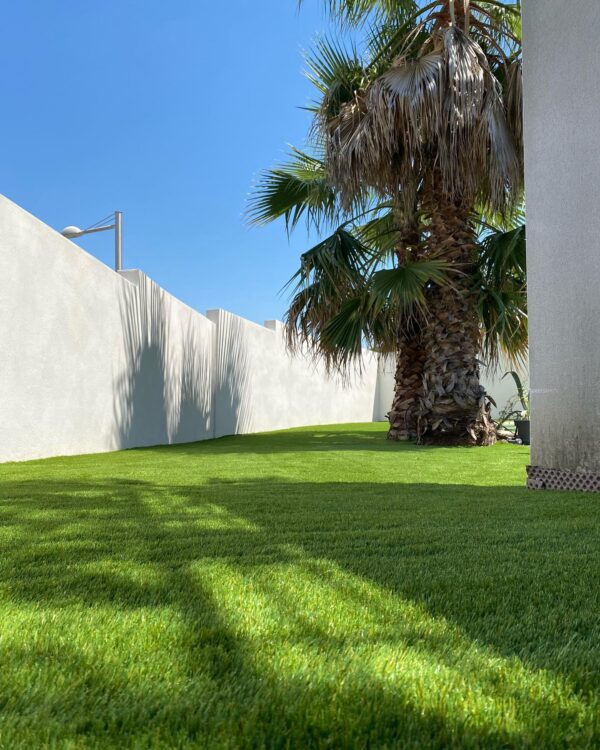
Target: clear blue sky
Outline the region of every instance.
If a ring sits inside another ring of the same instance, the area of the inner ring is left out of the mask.
[[[302,230],[289,244],[282,224],[248,230],[242,216],[248,190],[256,173],[284,156],[287,142],[302,145],[310,119],[299,107],[311,98],[311,86],[303,77],[302,51],[327,27],[320,0],[307,0],[299,13],[296,0],[143,0],[59,0],[23,0],[4,4],[1,30],[0,61],[3,72],[1,133],[2,163],[0,191],[58,230],[70,223],[86,227],[115,209],[123,210],[125,267],[139,267],[169,291],[202,312],[218,306],[257,321],[281,316],[286,304],[278,292],[296,267],[300,250],[307,246]],[[99,234],[79,243],[104,261],[112,265],[112,236]]]

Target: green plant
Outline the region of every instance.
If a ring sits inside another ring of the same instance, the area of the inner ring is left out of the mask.
[[[503,379],[510,375],[513,379],[517,389],[517,393],[515,397],[509,401],[509,406],[506,411],[506,414],[502,413],[504,422],[516,418],[522,420],[530,420],[530,395],[525,390],[520,377],[516,371],[509,371],[503,375]],[[521,409],[514,410],[514,406],[520,402]],[[509,409],[512,404],[512,411]]]

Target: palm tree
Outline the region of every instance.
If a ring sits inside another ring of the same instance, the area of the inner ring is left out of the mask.
[[[314,127],[324,147],[327,174],[346,209],[368,189],[391,203],[401,230],[396,254],[399,268],[411,260],[436,259],[459,271],[451,285],[434,285],[427,289],[428,320],[415,332],[424,356],[422,372],[423,393],[417,406],[410,404],[406,418],[409,424],[416,420],[418,436],[432,442],[486,444],[494,440],[494,431],[487,414],[485,393],[478,380],[481,331],[477,297],[470,283],[478,268],[477,213],[508,215],[522,196],[521,69],[519,41],[504,17],[511,9],[501,3],[442,0],[419,7],[408,1],[337,0],[329,3],[333,11],[351,20],[370,8],[380,13],[369,36],[365,56],[349,55],[332,76],[331,49],[322,44],[313,67],[314,79],[322,94]]]
[[[344,221],[333,235],[304,257],[299,279],[301,283],[288,315],[288,331],[313,344],[328,360],[342,366],[359,351],[359,335],[388,346],[390,334],[395,337],[398,365],[390,437],[416,436],[438,442],[489,443],[494,439],[484,392],[479,383],[479,353],[482,347],[492,353],[496,347],[489,342],[503,337],[508,349],[522,346],[524,286],[517,285],[518,272],[505,274],[501,285],[480,262],[481,215],[499,215],[503,222],[521,197],[521,81],[518,6],[498,2],[436,1],[421,7],[411,0],[328,0],[329,9],[344,22],[357,25],[369,18],[371,26],[363,56],[328,41],[321,42],[309,63],[311,79],[320,93],[312,138],[324,152],[324,162],[296,154],[296,163],[274,175],[297,198],[306,198],[300,214],[289,213],[292,227],[302,214],[312,223]],[[266,183],[258,188],[266,200],[282,198]],[[373,217],[364,228],[354,220],[371,212]],[[341,277],[334,282],[333,268],[339,261]],[[319,213],[319,199],[326,197],[323,212]],[[524,238],[524,231],[517,228],[515,238]],[[258,201],[255,218],[261,219]]]
[[[322,233],[329,228],[334,229],[327,237],[302,256],[300,269],[288,283],[294,291],[287,317],[288,340],[291,346],[308,346],[331,367],[343,370],[360,356],[365,341],[377,351],[397,354],[395,398],[389,415],[391,439],[408,439],[417,436],[417,411],[423,395],[422,381],[425,352],[421,334],[427,319],[427,301],[432,288],[449,284],[449,269],[443,262],[424,259],[407,259],[401,267],[397,263],[397,249],[401,240],[392,205],[384,200],[368,200],[368,195],[354,206],[354,213],[345,212],[340,206],[339,197],[330,184],[323,159],[294,149],[288,162],[263,173],[251,197],[249,219],[259,225],[282,217],[291,232],[303,218],[309,227]],[[479,217],[478,264],[470,283],[477,300],[480,325],[484,332],[481,355],[489,362],[497,362],[501,352],[517,362],[527,349],[525,277],[525,238],[522,214],[515,214],[512,224],[498,227]]]

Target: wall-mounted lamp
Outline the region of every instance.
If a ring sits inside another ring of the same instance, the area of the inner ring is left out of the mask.
[[[114,214],[114,224],[93,227],[83,230],[75,226],[69,226],[63,229],[61,234],[68,239],[74,239],[88,234],[111,230],[115,229],[115,271],[122,271],[122,212],[116,211]]]

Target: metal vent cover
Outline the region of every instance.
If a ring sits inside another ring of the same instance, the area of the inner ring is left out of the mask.
[[[555,490],[570,491],[593,492],[600,492],[600,474],[589,472],[574,472],[566,470],[547,468],[535,466],[527,466],[527,472],[528,476],[527,487],[533,490]]]

